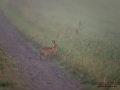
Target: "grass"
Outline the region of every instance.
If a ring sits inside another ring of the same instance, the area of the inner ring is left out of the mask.
[[[37,1],[31,3],[32,0],[21,1],[17,0],[3,0],[5,1],[1,1],[1,8],[4,13],[8,19],[19,33],[25,38],[29,41],[38,49],[39,49],[44,46],[52,46],[52,42],[51,41],[55,39],[60,48],[59,48],[56,56],[53,61],[58,65],[58,67],[64,70],[70,74],[73,78],[77,80],[81,83],[84,83],[85,86],[91,90],[104,90],[102,89],[111,90],[117,90],[120,88],[118,84],[116,88],[98,88],[97,85],[93,85],[90,83],[91,81],[98,82],[110,82],[108,81],[120,82],[120,65],[119,67],[120,61],[120,54],[119,56],[120,50],[120,44],[117,39],[116,41],[117,36],[119,39],[118,35],[114,38],[111,39],[109,35],[105,34],[107,38],[98,38],[93,35],[94,36],[92,36],[83,30],[80,29],[82,28],[81,24],[79,28],[77,28],[72,25],[67,25],[63,23],[61,23],[48,17],[43,15],[39,10],[38,6]],[[79,24],[81,23],[80,21]]]
[[[1,82],[0,83],[0,87],[8,87],[13,86],[13,82],[9,81],[3,81]]]
[[[25,79],[26,81],[25,77],[18,68],[18,67],[12,58],[7,54],[3,48],[3,46],[0,41],[0,90],[25,90],[30,88],[24,86],[26,85],[25,81],[26,83]]]

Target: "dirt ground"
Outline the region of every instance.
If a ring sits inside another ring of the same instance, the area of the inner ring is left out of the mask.
[[[61,70],[55,66],[52,62],[44,60],[40,60],[38,54],[38,52],[26,41],[15,31],[14,27],[10,25],[8,21],[7,21],[4,16],[0,11],[0,38],[2,41],[5,47],[5,49],[16,61],[20,69],[25,75],[27,77],[27,81],[28,85],[31,89],[32,90],[83,90],[83,86],[79,84],[71,78]]]

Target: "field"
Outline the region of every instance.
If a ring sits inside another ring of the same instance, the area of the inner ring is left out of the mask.
[[[103,88],[98,88],[97,85],[91,85],[95,82],[105,82],[103,83],[112,82],[117,82],[118,85],[120,81],[120,64],[120,41],[119,43],[120,33],[120,22],[118,18],[120,18],[119,8],[120,6],[120,2],[115,1],[109,2],[102,0],[101,0],[97,2],[95,0],[91,0],[91,2],[90,2],[86,0],[81,2],[77,0],[76,1],[70,0],[57,0],[59,1],[51,0],[52,1],[46,0],[20,0],[3,0],[5,1],[0,1],[1,10],[8,19],[9,21],[15,28],[25,39],[29,41],[39,50],[41,47],[46,46],[52,46],[52,40],[56,40],[56,42],[59,46],[60,48],[58,50],[57,54],[54,59],[53,62],[55,62],[58,67],[64,70],[68,73],[75,79],[84,84],[85,86],[94,90],[100,89],[102,90]],[[111,87],[109,88],[105,88],[107,90],[114,90],[116,89]],[[120,87],[117,85],[116,90]]]

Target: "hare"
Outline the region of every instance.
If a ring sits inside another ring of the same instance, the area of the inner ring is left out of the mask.
[[[55,55],[57,50],[59,47],[55,42],[56,41],[52,41],[54,45],[54,47],[43,47],[40,51],[40,58],[42,61],[42,57],[46,55],[50,55],[51,57],[50,61],[51,59],[51,62],[54,55]]]

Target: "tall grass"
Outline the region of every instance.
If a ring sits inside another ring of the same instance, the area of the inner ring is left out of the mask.
[[[59,46],[60,47],[54,60],[53,60],[57,65],[58,63],[59,68],[63,69],[68,72],[71,76],[82,83],[85,83],[86,87],[96,90],[97,90],[98,88],[95,84],[95,86],[88,82],[94,81],[95,82],[108,82],[111,80],[115,82],[120,82],[120,65],[119,67],[120,61],[120,54],[119,56],[120,50],[120,43],[114,43],[115,39],[111,40],[107,39],[99,38],[89,35],[88,33],[84,31],[81,25],[81,22],[79,22],[79,28],[77,28],[72,25],[67,25],[56,21],[44,16],[34,4],[38,2],[36,0],[33,5],[30,0],[23,1],[15,0],[5,0],[0,2],[1,4],[1,8],[4,13],[11,23],[16,27],[15,30],[16,30],[28,40],[33,43],[36,47],[38,49],[39,49],[43,46],[52,46],[51,40],[56,40],[56,42]],[[105,88],[104,89],[111,90],[116,90],[120,87],[118,86],[115,88]],[[99,89],[103,90],[103,89],[104,88],[100,88]]]

